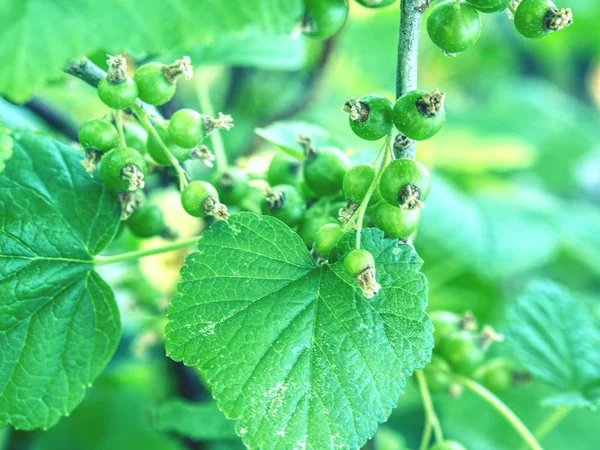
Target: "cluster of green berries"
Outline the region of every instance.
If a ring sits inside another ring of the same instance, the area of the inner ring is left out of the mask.
[[[301,23],[301,29],[304,34],[315,39],[327,39],[338,33],[343,27],[347,19],[349,12],[349,7],[348,0],[304,0],[304,4],[305,8]],[[394,3],[397,0],[356,0],[356,2],[367,8],[378,8],[388,6]]]
[[[560,9],[550,0],[444,0],[433,7],[427,21],[427,31],[432,41],[444,52],[451,55],[461,52],[475,44],[479,39],[482,28],[480,13],[495,13],[509,9],[509,15],[514,21],[515,27],[520,34],[528,38],[537,39],[562,29],[572,24],[573,20],[571,9]]]
[[[206,147],[201,145],[202,141],[216,129],[229,129],[233,126],[231,117],[220,113],[218,118],[214,119],[190,109],[182,109],[175,112],[167,122],[153,118],[154,126],[140,105],[147,104],[156,106],[164,104],[172,99],[175,94],[177,80],[182,76],[188,80],[192,74],[191,60],[186,56],[170,65],[154,62],[139,67],[132,78],[128,77],[126,59],[120,55],[109,57],[107,75],[99,82],[97,92],[100,99],[114,111],[118,127],[109,121],[101,119],[92,119],[83,123],[78,132],[79,142],[87,153],[82,165],[92,175],[99,163],[99,177],[109,190],[119,195],[123,205],[123,216],[133,233],[144,238],[164,234],[165,226],[160,210],[156,205],[148,204],[142,206],[141,195],[135,195],[146,185],[144,180],[151,165],[168,166],[177,164],[189,159],[199,159],[211,167],[214,157]],[[196,216],[208,214],[221,218],[226,215],[226,208],[212,200],[212,208],[207,203],[200,213],[200,204],[187,208]],[[131,108],[143,127],[130,120],[123,126],[120,122],[121,110]],[[192,193],[199,194],[198,184],[191,183],[182,194],[182,203],[189,206]]]
[[[515,367],[511,360],[500,357],[488,359],[486,352],[492,342],[501,340],[501,336],[488,326],[479,331],[477,323],[471,314],[460,315],[446,311],[435,311],[430,314],[434,327],[434,354],[430,363],[425,367],[424,372],[430,389],[434,392],[452,392],[452,372],[474,377],[490,390],[499,393],[507,391],[513,385],[513,374]]]
[[[376,94],[367,95],[360,98],[351,99],[344,105],[343,110],[349,114],[349,124],[354,133],[360,138],[371,141],[380,139],[390,134],[394,125],[405,138],[419,141],[431,138],[441,130],[445,121],[445,110],[444,105],[445,95],[436,90],[431,93],[423,90],[413,90],[399,97],[395,104],[383,96]]]

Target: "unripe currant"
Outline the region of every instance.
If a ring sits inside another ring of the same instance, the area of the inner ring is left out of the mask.
[[[415,140],[425,140],[431,138],[440,131],[444,124],[445,120],[445,112],[444,105],[445,95],[436,90],[431,93],[423,90],[414,90],[403,95],[399,98],[394,106],[393,115],[394,124],[399,131],[408,137]]]
[[[395,207],[386,202],[380,202],[376,207],[373,219],[376,227],[382,230],[386,237],[402,240],[406,240],[417,230],[420,220],[420,208],[406,209]]]
[[[183,148],[193,148],[202,142],[209,134],[218,129],[223,129],[230,130],[233,126],[233,120],[231,116],[220,113],[217,119],[214,119],[190,109],[181,109],[174,113],[170,119],[168,128],[169,134],[174,143]]]
[[[331,37],[338,33],[344,25],[348,16],[349,8],[347,0],[305,0],[305,13],[302,22],[302,32],[307,36],[318,39],[326,39]]]
[[[144,178],[146,170],[146,164],[142,155],[135,149],[128,147],[118,147],[109,151],[103,156],[100,167],[100,178],[110,191],[119,193],[138,190],[144,187]]]
[[[136,236],[142,238],[148,238],[161,235],[165,230],[164,216],[160,208],[156,205],[152,203],[145,203],[127,220],[127,224],[131,232]]]
[[[228,220],[229,214],[226,206],[220,203],[217,191],[210,183],[200,180],[189,183],[183,190],[181,196],[181,203],[186,212],[192,216],[197,217],[213,216],[216,220]]]
[[[90,149],[102,152],[106,152],[116,146],[118,142],[118,134],[116,128],[110,123],[106,121],[97,119],[92,119],[84,122],[81,126],[78,132],[78,139],[84,149]]]
[[[215,182],[215,186],[219,194],[220,199],[226,204],[231,205],[238,204],[243,198],[249,190],[248,178],[246,174],[240,169],[233,167],[228,169],[225,173],[221,174]]]
[[[300,184],[302,177],[302,166],[301,161],[279,152],[271,161],[267,173],[267,181],[272,186],[282,184],[287,184],[297,186]]]
[[[483,13],[493,13],[501,11],[504,11],[507,7],[505,0],[466,0],[471,4],[478,10]]]
[[[100,80],[97,89],[98,96],[106,105],[113,109],[125,109],[131,107],[135,102],[138,96],[138,90],[134,81],[126,75],[126,69],[127,65],[125,57],[119,55],[115,56],[109,56],[108,63],[109,68],[106,77]]]
[[[349,123],[351,128],[358,137],[367,140],[377,140],[389,134],[393,126],[392,116],[393,104],[386,98],[380,95],[372,94],[356,99],[349,99],[343,107],[343,111],[349,113]]]
[[[191,151],[190,149],[180,147],[173,142],[168,132],[165,131],[161,128],[156,128],[156,131],[163,144],[167,147],[169,151],[179,162],[183,162],[189,158]],[[163,166],[170,166],[171,162],[165,150],[161,144],[153,135],[149,135],[147,143],[147,149],[148,153],[155,162]]]
[[[295,187],[290,185],[279,185],[272,188],[266,193],[263,204],[263,212],[277,218],[291,227],[298,225],[302,220],[306,208],[304,200]]]
[[[405,209],[422,208],[422,202],[426,199],[429,194],[431,187],[430,175],[426,168],[421,164],[415,160],[403,158],[392,161],[383,171],[380,182],[380,191],[384,200],[393,206],[399,206]]]
[[[323,196],[328,196],[336,194],[341,190],[345,173],[350,168],[350,163],[346,155],[339,149],[328,147],[315,148],[309,138],[302,141],[304,142],[306,158],[303,164],[303,175],[308,187],[318,195]]]
[[[369,251],[362,249],[354,249],[344,258],[344,268],[347,274],[355,279],[359,285],[365,297],[369,299],[376,295],[381,287],[381,286],[376,280],[375,262],[373,256]]]
[[[476,43],[480,36],[482,26],[478,10],[473,6],[465,1],[446,0],[437,4],[432,10],[427,22],[427,30],[431,39],[440,49],[449,54],[460,53]]]
[[[171,100],[175,93],[177,80],[182,76],[187,80],[192,77],[193,70],[190,58],[186,56],[181,59],[176,61],[170,65],[166,65],[158,62],[154,62],[146,64],[137,69],[134,75],[134,80],[139,92],[139,98],[143,101],[152,105],[161,105]]]
[[[514,23],[517,30],[520,34],[528,38],[536,39],[541,38],[553,32],[558,31],[569,26],[573,23],[573,17],[571,9],[560,9],[550,0],[523,0],[518,6],[514,18]]]
[[[394,3],[397,0],[356,0],[357,2],[358,3],[366,7],[371,8],[378,8],[388,6]]]
[[[333,248],[344,234],[342,227],[337,223],[331,223],[322,226],[317,232],[315,238],[315,249],[318,255],[324,259],[327,259],[330,255]]]

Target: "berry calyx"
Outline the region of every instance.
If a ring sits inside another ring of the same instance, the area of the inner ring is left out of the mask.
[[[331,37],[338,33],[343,27],[348,16],[349,8],[347,0],[305,0],[305,13],[302,20],[301,29],[304,34],[310,37],[318,39],[326,39]]]
[[[394,106],[393,115],[394,124],[399,131],[408,137],[415,140],[423,140],[431,138],[441,130],[445,121],[445,111],[444,106],[445,94],[441,93],[437,90],[430,93],[423,90],[414,90],[403,95],[399,98]]]
[[[148,238],[161,235],[165,230],[164,216],[160,208],[156,205],[152,203],[145,203],[134,213],[131,216],[126,222],[131,232],[136,236],[142,238]]]
[[[219,202],[218,194],[214,186],[207,182],[198,180],[190,183],[183,190],[181,196],[181,202],[185,211],[192,216],[197,217],[202,217],[211,216],[218,220],[228,220],[229,214],[227,207]]]
[[[138,90],[134,81],[126,75],[126,59],[120,55],[115,56],[109,56],[108,62],[109,68],[106,77],[100,80],[97,89],[98,96],[106,105],[113,109],[125,109],[131,107],[135,102],[138,96]]]
[[[573,23],[573,17],[571,9],[560,9],[550,0],[523,0],[518,6],[514,18],[514,23],[517,30],[520,34],[528,38],[535,39],[541,38],[549,34],[560,30],[569,26]]]
[[[298,225],[302,220],[306,208],[304,200],[295,187],[288,185],[278,185],[269,190],[264,197],[263,212],[277,218],[291,227]]]
[[[375,260],[369,251],[362,249],[354,249],[344,258],[344,268],[347,274],[354,278],[359,285],[365,297],[369,299],[375,296],[381,288],[381,286],[376,280]]]
[[[393,206],[399,206],[404,209],[422,208],[422,202],[428,197],[431,187],[430,176],[428,170],[421,164],[414,160],[405,158],[392,161],[383,171],[379,185],[381,194],[384,200]]]
[[[344,177],[346,172],[350,168],[350,163],[347,157],[341,150],[330,147],[324,147],[317,149],[313,147],[309,140],[305,142],[305,150],[306,158],[303,164],[303,171],[304,179],[311,190],[319,196],[333,195],[339,192],[342,187]]]
[[[333,248],[344,234],[342,227],[336,223],[331,223],[322,226],[317,232],[315,238],[315,250],[319,256],[326,260],[329,257]]]
[[[395,136],[392,148],[395,159],[399,159],[403,158],[414,159],[414,148],[412,147],[415,141],[401,133],[399,133]]]
[[[358,137],[367,140],[377,140],[387,135],[391,130],[393,125],[392,116],[393,105],[388,99],[380,95],[372,94],[356,99],[351,99],[346,102],[342,111],[349,113],[349,123],[351,128]]]
[[[157,106],[166,103],[172,99],[176,90],[176,81],[182,76],[187,80],[192,77],[193,71],[190,58],[186,56],[170,65],[155,62],[146,64],[137,69],[134,75],[134,80],[139,92],[139,98],[145,102]]]
[[[383,231],[386,237],[402,240],[406,240],[417,230],[420,220],[420,208],[407,209],[403,209],[393,206],[386,202],[382,202],[376,207],[373,219],[376,227]]]
[[[100,177],[104,184],[112,191],[118,193],[131,191],[135,191],[144,187],[144,178],[146,170],[146,164],[142,155],[136,150],[130,147],[118,147],[106,153],[102,159],[100,167]]]
[[[465,1],[446,0],[437,4],[432,10],[427,22],[427,30],[430,37],[434,44],[447,53],[451,54],[460,53],[476,43],[480,36],[482,27],[478,10],[473,6]]]

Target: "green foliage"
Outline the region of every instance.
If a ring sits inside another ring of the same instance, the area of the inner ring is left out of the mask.
[[[120,214],[119,205],[101,184],[89,177],[79,165],[80,153],[50,138],[30,133],[17,133],[15,137],[14,154],[0,178],[0,289],[3,301],[0,308],[0,426],[9,423],[19,429],[48,428],[73,410],[82,399],[87,386],[93,382],[115,351],[120,336],[120,318],[112,291],[93,269],[93,259],[115,236]]]
[[[340,263],[317,267],[300,238],[277,219],[244,213],[230,217],[228,222],[215,223],[199,240],[199,251],[188,257],[179,286],[168,313],[167,352],[174,359],[206,369],[213,394],[226,416],[237,420],[237,430],[248,447],[283,448],[296,445],[324,448],[341,444],[356,448],[374,434],[378,423],[386,420],[404,388],[407,375],[428,361],[432,347],[431,324],[424,313],[426,281],[419,271],[420,261],[411,248],[383,238],[380,231],[368,230],[363,235],[363,246],[374,254],[382,289],[376,297],[367,302]],[[353,238],[341,240],[334,252],[344,254],[353,248]],[[356,373],[364,374],[358,388]]]
[[[304,159],[304,148],[298,141],[298,136],[309,136],[312,140],[313,145],[318,147],[334,143],[328,131],[316,125],[303,122],[276,122],[264,128],[259,128],[255,130],[256,134],[269,142],[274,144],[280,149],[291,156],[295,157],[299,159]]]
[[[219,410],[214,402],[198,403],[194,403],[179,399],[172,399],[161,404],[155,409],[153,417],[154,426],[159,430],[165,432],[174,432],[183,436],[198,440],[208,441],[209,440],[218,440],[237,439],[233,424],[225,418]]]
[[[590,311],[565,289],[551,282],[538,281],[530,284],[526,292],[511,308],[507,327],[505,331],[507,343],[524,366],[536,377],[554,386],[560,393],[547,399],[546,403],[551,406],[585,407],[594,408],[600,404],[600,393],[597,386],[600,381],[600,356],[597,350],[600,346],[600,329],[590,316]]]

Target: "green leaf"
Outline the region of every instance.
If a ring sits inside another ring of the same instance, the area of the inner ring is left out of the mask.
[[[424,212],[417,240],[417,248],[425,248],[424,257],[428,258],[430,253],[435,253],[436,259],[444,259],[456,262],[462,266],[488,278],[505,278],[539,266],[551,260],[556,254],[560,245],[560,227],[555,219],[558,209],[551,199],[536,192],[528,192],[524,189],[504,192],[501,196],[482,193],[471,197],[461,192],[437,175]]]
[[[404,389],[408,375],[428,362],[432,347],[432,326],[426,314],[426,279],[419,271],[422,262],[411,247],[383,237],[382,231],[371,229],[364,232],[362,243],[375,257],[378,281],[383,287],[373,299],[366,300],[354,280],[345,273],[342,260],[330,265],[317,266],[299,236],[275,218],[242,213],[215,224],[199,239],[199,252],[189,256],[183,269],[178,291],[169,308],[166,346],[169,357],[205,369],[219,407],[228,418],[237,420],[237,431],[249,448],[273,449],[294,448],[358,448],[375,433],[378,424],[386,420]],[[354,236],[350,233],[337,245],[336,254],[343,255],[355,247]]]
[[[264,128],[256,128],[255,133],[259,136],[278,147],[283,151],[293,157],[300,159],[304,159],[304,149],[298,142],[298,137],[303,136],[310,137],[316,147],[333,144],[332,138],[330,137],[329,132],[317,125],[298,121],[283,121],[281,122],[276,122]]]
[[[116,53],[126,50],[135,53],[162,53],[183,42],[208,43],[218,40],[220,35],[229,33],[264,32],[269,35],[280,36],[290,33],[301,15],[301,0],[247,0],[233,7],[211,0],[165,0],[153,3],[151,8],[145,0],[80,0],[75,4],[70,0],[24,0],[19,2],[5,2],[0,7],[0,58],[7,69],[0,72],[0,93],[18,102],[25,101],[50,78],[60,73],[69,58],[76,58],[101,50]]]
[[[80,165],[82,154],[74,149],[42,135],[15,133],[14,154],[0,178],[0,291],[2,299],[0,306],[0,426],[9,423],[19,429],[48,428],[73,410],[83,397],[86,387],[94,381],[114,352],[120,335],[120,319],[112,291],[95,272],[93,257],[113,239],[119,222],[120,205],[100,183],[90,178]]]
[[[560,391],[559,395],[548,399],[548,403],[554,406],[584,406],[592,408],[599,404],[598,385],[600,378],[600,332],[593,320],[590,312],[565,289],[553,283],[545,281],[537,281],[530,284],[525,293],[511,307],[505,333],[507,344],[525,367],[536,377],[552,385]]]
[[[179,399],[172,399],[160,405],[154,412],[154,425],[159,431],[168,432],[174,432],[180,435],[197,440],[208,440],[237,439],[233,424],[225,418],[214,402],[204,403],[194,403]]]

